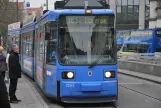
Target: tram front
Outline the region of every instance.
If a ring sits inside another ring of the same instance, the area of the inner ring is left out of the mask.
[[[115,39],[114,18],[114,13],[110,10],[101,9],[99,10],[89,10],[88,12],[92,14],[70,14],[60,15],[58,23],[58,73],[58,77],[59,83],[60,97],[63,102],[72,103],[76,103],[105,102],[109,102],[117,100],[118,91],[117,68],[117,52]],[[74,11],[71,12],[74,13]],[[82,11],[77,11],[80,12]]]

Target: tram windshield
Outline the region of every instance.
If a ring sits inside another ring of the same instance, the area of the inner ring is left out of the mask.
[[[114,46],[115,46],[114,39],[114,17],[112,16],[103,16],[99,15],[91,16],[72,16],[66,15],[68,16],[61,16],[59,22],[59,60],[62,65],[89,65],[96,61],[101,55],[101,59],[96,63],[99,64],[114,64],[116,61],[116,52]]]
[[[146,53],[148,51],[150,44],[125,44],[123,47],[123,52],[128,52],[141,53]]]

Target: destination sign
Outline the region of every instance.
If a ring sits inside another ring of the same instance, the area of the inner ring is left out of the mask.
[[[67,16],[66,18],[67,24],[107,24],[108,22],[108,17],[106,16],[98,16],[100,17],[92,16]]]

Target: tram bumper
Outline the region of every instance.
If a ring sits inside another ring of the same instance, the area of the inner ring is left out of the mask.
[[[94,103],[108,102],[112,102],[117,100],[118,92],[118,82],[117,80],[115,81],[105,81],[87,82],[75,82],[61,81],[60,84],[60,97],[62,102],[69,103],[91,103],[96,102]]]

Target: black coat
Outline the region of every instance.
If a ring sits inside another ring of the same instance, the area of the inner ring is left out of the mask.
[[[2,54],[4,53],[0,53],[0,72],[7,71],[8,70],[7,68],[6,57]]]
[[[21,66],[19,62],[19,58],[18,53],[16,53],[12,51],[10,54],[8,63],[9,69],[9,78],[21,78]]]
[[[3,77],[2,77],[0,73],[0,108],[11,108],[9,102],[7,90]]]

